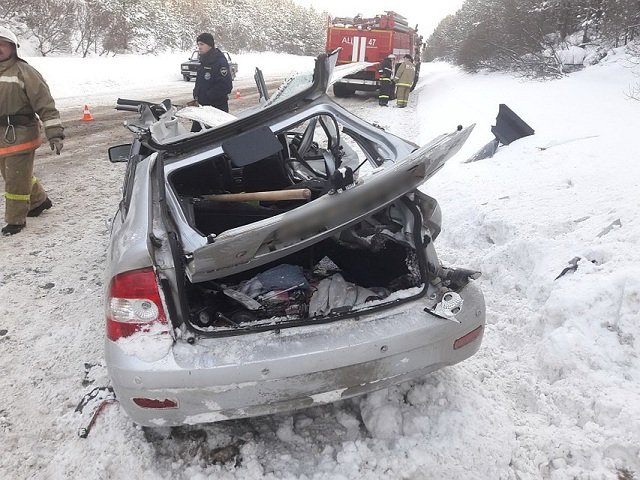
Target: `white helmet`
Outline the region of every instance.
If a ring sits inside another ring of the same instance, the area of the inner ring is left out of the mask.
[[[17,48],[20,46],[14,33],[6,27],[0,26],[0,39],[2,39],[14,44]]]

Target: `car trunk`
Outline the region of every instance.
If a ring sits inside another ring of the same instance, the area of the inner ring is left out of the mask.
[[[233,273],[199,281],[185,278],[185,291],[191,325],[200,332],[216,335],[223,335],[329,321],[398,302],[422,293],[421,285],[425,284],[424,250],[420,259],[413,245],[415,240],[404,226],[408,221],[413,227],[416,221],[422,223],[421,211],[404,197],[350,226],[335,231],[317,241],[301,244],[287,253],[259,265],[233,269]],[[230,230],[248,227],[259,222],[275,218],[300,207],[300,203],[293,201],[269,202],[220,202],[191,198],[183,201],[187,215],[197,230],[213,238]]]
[[[422,222],[422,217],[408,199],[402,199],[348,227],[337,231],[329,236],[274,260],[227,275],[198,282],[185,279],[185,293],[191,325],[199,331],[213,335],[230,335],[239,333],[330,321],[400,302],[404,298],[411,298],[421,294],[426,269],[422,267],[410,232],[405,231],[406,217],[411,217],[409,223]],[[185,204],[196,229],[207,235],[216,235],[240,226],[246,227],[262,220],[276,217],[299,207],[293,202],[279,202],[263,204],[220,202],[191,199]]]
[[[436,140],[405,158],[337,190],[329,178],[311,178],[295,183],[282,171],[284,142],[267,138],[259,155],[268,157],[255,161],[242,143],[244,164],[233,159],[233,148],[224,149],[226,153],[173,171],[168,178],[191,229],[199,233],[206,243],[186,253],[184,296],[186,300],[190,325],[201,333],[224,335],[330,321],[379,309],[423,295],[428,289],[427,265],[436,266],[438,262],[432,246],[425,248],[423,241],[437,234],[428,222],[437,202],[414,189],[442,166],[469,134],[469,129]],[[305,196],[286,199],[292,191],[307,191]]]

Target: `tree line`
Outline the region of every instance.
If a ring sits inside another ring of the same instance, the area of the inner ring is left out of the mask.
[[[186,50],[195,47],[195,37],[206,30],[213,34],[217,45],[233,52],[250,51],[271,51],[303,55],[315,55],[324,50],[325,28],[328,14],[300,6],[289,0],[27,0],[3,0],[0,4],[0,17],[4,23],[14,26],[18,35],[35,39],[39,51],[43,56],[54,54],[105,55],[130,52],[143,53],[173,49]]]
[[[557,52],[571,45],[583,46],[590,45],[597,52],[595,61],[609,49],[640,39],[640,0],[466,0],[458,12],[443,19],[427,41],[423,54],[424,61],[439,58],[455,63],[470,71],[486,69],[519,71],[527,75],[539,76],[560,75],[563,70],[563,63]]]

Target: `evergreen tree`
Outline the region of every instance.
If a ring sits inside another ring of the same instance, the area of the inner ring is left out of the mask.
[[[534,75],[561,75],[562,67],[557,52],[568,41],[579,43],[596,42],[604,48],[629,42],[640,34],[640,16],[640,2],[636,0],[467,0],[455,16],[445,18],[437,27],[427,42],[424,54],[429,58],[444,58],[454,61],[470,70],[481,68],[512,70]]]

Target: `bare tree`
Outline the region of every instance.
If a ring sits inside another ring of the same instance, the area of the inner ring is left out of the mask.
[[[3,0],[0,4],[0,18],[5,20],[9,20],[19,18],[19,14],[24,3],[24,0]]]
[[[70,45],[74,27],[73,23],[77,9],[77,5],[76,0],[30,0],[28,4],[23,4],[24,12],[24,23],[28,26],[38,43],[38,48],[43,57],[51,53],[70,50]]]
[[[640,41],[636,42],[632,42],[627,45],[626,49],[630,56],[630,60],[633,66],[636,68],[640,65]],[[630,86],[627,95],[630,98],[635,100],[640,101],[640,81]]]
[[[79,3],[75,22],[76,36],[77,42],[74,51],[76,53],[81,52],[84,59],[91,50],[97,52],[98,42],[102,35],[108,28],[110,24],[110,18],[108,13],[102,7],[102,3],[98,0],[83,0]]]
[[[311,9],[305,9],[288,0],[0,0],[0,17],[21,22],[27,29],[25,36],[33,36],[42,55],[48,55],[55,52],[73,52],[86,56],[93,51],[101,55],[128,52],[153,53],[166,48],[186,49],[194,45],[197,34],[206,31],[212,32],[220,46],[235,52],[246,50],[262,51],[267,50],[301,54],[316,54],[324,49],[326,15]]]

